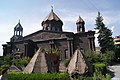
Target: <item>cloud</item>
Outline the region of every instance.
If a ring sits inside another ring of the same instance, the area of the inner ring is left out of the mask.
[[[6,20],[8,19],[8,16],[6,19],[4,17],[0,17],[2,18],[0,22],[0,26],[2,26],[2,31],[1,29],[0,34],[2,37],[2,41],[1,39],[0,44],[2,44],[8,41],[9,41],[10,37],[12,37],[13,33],[14,26],[17,24],[15,23],[18,19],[18,16],[23,16],[19,19],[21,19],[21,23],[24,29],[24,35],[27,35],[36,31],[40,30],[42,28],[41,25],[42,20],[49,14],[51,7],[50,9],[51,4],[47,4],[45,5],[41,5],[43,6],[39,7],[21,12],[21,14],[19,12],[17,15],[11,16],[14,14],[8,15],[13,17],[9,17],[12,21],[10,21]],[[75,24],[78,18],[78,16],[81,16],[85,22],[85,25],[86,31],[89,30],[94,30],[95,24],[95,20],[97,16],[97,11],[90,10],[86,9],[85,10],[81,8],[77,9],[72,9],[72,11],[69,7],[69,9],[63,8],[57,8],[59,9],[55,9],[55,12],[60,18],[64,23],[63,28],[64,31],[69,31],[76,32],[76,24]],[[116,32],[115,28],[116,29],[118,28],[119,30],[119,25],[117,26],[114,24],[118,24],[120,20],[120,11],[101,11],[101,13],[104,19],[104,21],[106,25],[107,26],[111,29],[114,34],[116,33]],[[97,39],[98,34],[95,34],[95,42],[96,46],[98,46],[98,42]],[[0,46],[0,51],[1,53],[2,46]],[[8,21],[7,23],[4,21]],[[23,13],[25,12],[25,14],[22,14]]]
[[[73,11],[64,9],[60,9],[61,16],[60,17],[66,24],[66,26],[69,22],[75,25],[76,26],[75,24],[78,18],[78,16],[81,16],[85,22],[86,23],[85,26],[86,24],[86,29],[89,30],[90,29],[94,29],[95,25],[94,26],[95,22],[96,12],[91,12],[89,13],[83,10],[84,11],[75,11],[77,10]]]
[[[114,32],[114,30],[115,26],[112,26],[110,30],[113,32]]]

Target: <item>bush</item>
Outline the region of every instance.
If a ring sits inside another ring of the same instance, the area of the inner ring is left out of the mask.
[[[106,62],[107,63],[115,60],[115,52],[111,51],[106,51],[103,56],[104,62]]]
[[[115,53],[112,51],[107,51],[104,53],[100,53],[92,52],[88,52],[84,54],[85,58],[91,63],[99,63],[97,62],[107,63],[113,61],[115,58]]]
[[[111,80],[111,76],[107,74],[105,75],[101,75],[103,74],[96,75],[94,72],[93,79],[94,80]]]
[[[30,74],[16,73],[10,73],[8,76],[8,80],[70,80],[70,78],[68,74],[66,73],[34,73]]]
[[[84,55],[87,60],[91,63],[101,62],[101,57],[100,53],[97,53],[93,51],[89,51],[91,52],[86,52]]]
[[[94,66],[94,70],[96,74],[104,74],[105,76],[106,72],[106,64],[102,63],[94,63],[93,66]]]
[[[79,75],[78,80],[93,80],[93,77],[84,76],[80,76]],[[76,80],[75,78],[74,80]]]
[[[30,58],[28,57],[22,57],[24,58],[16,59],[15,58],[14,62],[17,67],[25,66],[23,67],[28,66],[26,65],[30,62]]]

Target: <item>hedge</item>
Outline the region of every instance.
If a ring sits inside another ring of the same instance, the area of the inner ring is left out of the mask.
[[[8,76],[8,80],[70,80],[70,78],[68,74],[66,73],[34,73],[30,74],[16,73],[9,73]]]

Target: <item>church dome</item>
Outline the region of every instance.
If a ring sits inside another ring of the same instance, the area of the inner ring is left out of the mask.
[[[20,23],[20,20],[19,23],[15,26],[14,30],[17,31],[23,31],[23,29]]]
[[[63,25],[63,23],[60,19],[53,11],[53,9],[52,9],[48,16],[43,20],[42,25],[47,21],[53,21],[51,20],[60,21]]]
[[[76,24],[79,23],[84,23],[84,21],[79,15],[78,21],[77,19]]]
[[[62,27],[63,23],[60,19],[53,11],[53,9],[52,9],[48,16],[42,21],[41,25],[43,26],[43,30],[56,31],[62,31]]]

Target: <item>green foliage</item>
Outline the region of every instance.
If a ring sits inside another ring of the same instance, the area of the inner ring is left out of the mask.
[[[83,76],[79,76],[78,79],[73,79],[76,80],[93,80],[93,77]]]
[[[103,53],[108,50],[109,51],[114,51],[114,44],[112,36],[112,34],[111,30],[104,26],[106,25],[103,23],[103,19],[101,15],[100,16],[100,12],[98,12],[98,15],[96,19],[96,28],[94,29],[98,30],[98,34],[99,34],[97,38],[98,38],[98,42],[100,47],[101,47],[101,52]]]
[[[10,66],[5,64],[1,66],[0,67],[0,72],[5,69],[8,69],[9,67]]]
[[[120,59],[120,44],[116,44],[118,45],[115,45],[115,55],[117,60]]]
[[[9,66],[12,65],[12,59],[13,59],[12,55],[8,54],[5,56],[4,55],[4,59],[2,60],[4,60],[4,64],[9,65]]]
[[[9,68],[11,66],[13,57],[9,54],[7,54],[7,55],[0,58],[0,71],[6,68]]]
[[[107,74],[105,75],[101,75],[103,74],[96,75],[96,73],[93,74],[93,79],[91,80],[111,80],[111,76]]]
[[[0,66],[4,64],[3,57],[0,57]]]
[[[78,78],[73,78],[73,80],[111,80],[111,76],[107,74],[105,75],[101,75],[103,74],[96,75],[96,73],[94,73],[93,76],[78,76]]]
[[[66,73],[34,73],[30,74],[16,73],[10,73],[8,76],[8,80],[70,80],[70,78],[68,74]]]
[[[66,73],[36,73],[28,74],[24,74],[20,72],[9,72],[8,76],[8,80],[71,80],[68,74]],[[93,76],[78,76],[78,78],[73,78],[73,80],[98,80],[96,79],[105,80],[110,80],[111,79],[110,75],[106,74],[105,76],[103,75],[96,75],[95,72]]]
[[[50,49],[46,48],[44,49],[47,54],[53,53],[57,55],[58,57],[60,54],[60,50],[57,48],[52,48]]]
[[[14,62],[16,66],[25,66],[23,67],[27,66],[28,62],[29,64],[30,58],[28,57],[24,57],[21,59],[15,59]]]
[[[93,66],[94,64],[94,69],[96,74],[105,74],[106,72],[106,64],[102,63],[94,63]]]
[[[115,60],[115,52],[111,51],[106,51],[105,53],[101,54],[102,56],[102,61],[105,63],[107,63]]]
[[[107,63],[113,61],[115,58],[115,53],[112,51],[106,51],[105,53],[101,53],[91,52],[86,52],[84,55],[87,60],[91,63],[95,63],[100,62]]]
[[[24,67],[29,63],[30,59],[29,57],[24,57],[19,59],[15,59],[12,57],[13,56],[9,54],[7,55],[2,58],[0,58],[0,71],[3,69],[8,68],[13,64],[14,64],[19,67],[25,66]]]
[[[87,60],[91,63],[99,62],[98,61],[99,58],[96,57],[100,54],[96,54],[95,52],[91,51],[90,52],[86,52],[84,55]]]
[[[106,74],[106,80],[111,80],[111,76],[108,74]]]
[[[4,69],[8,68],[12,63],[12,56],[9,54],[5,56],[0,58],[0,71],[2,71]]]
[[[95,69],[93,76],[93,80],[110,80],[110,75],[106,74],[106,64],[102,63],[95,63],[93,64],[94,66],[94,71]]]
[[[67,67],[70,61],[70,59],[65,59],[64,62],[64,66]]]

